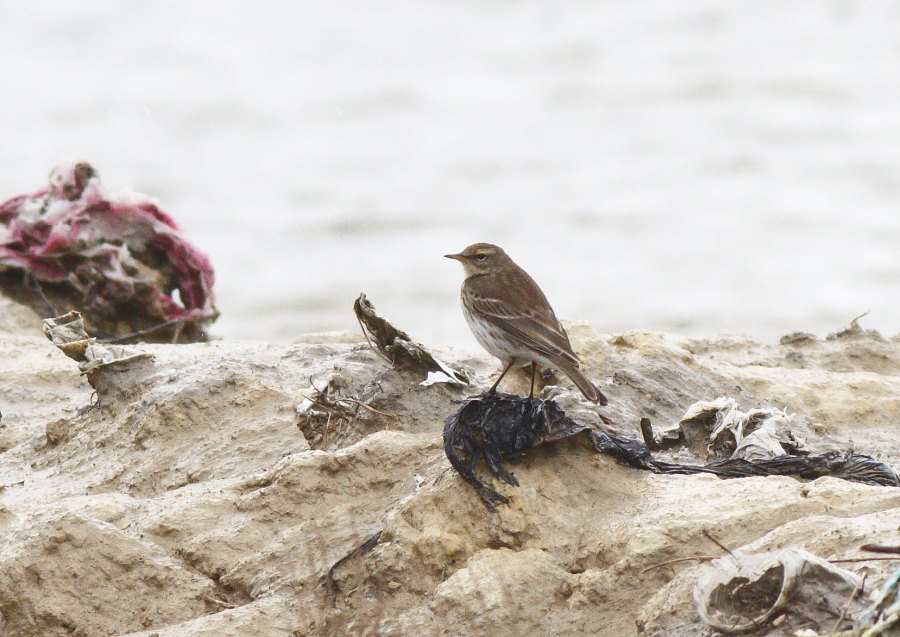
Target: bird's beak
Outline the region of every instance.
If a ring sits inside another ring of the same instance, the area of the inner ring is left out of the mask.
[[[452,259],[460,261],[463,261],[464,258],[462,254],[447,254],[449,255],[444,255],[446,259],[447,258]]]

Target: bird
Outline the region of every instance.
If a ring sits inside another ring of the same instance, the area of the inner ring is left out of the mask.
[[[464,265],[465,278],[461,290],[461,299],[464,316],[473,334],[480,345],[505,366],[500,376],[487,393],[492,395],[507,372],[514,366],[531,365],[531,399],[534,394],[534,379],[538,363],[560,370],[570,378],[588,400],[601,406],[608,404],[607,397],[580,371],[580,360],[573,350],[566,332],[541,289],[528,273],[520,267],[498,246],[488,243],[476,243],[467,247],[460,253],[443,255]]]

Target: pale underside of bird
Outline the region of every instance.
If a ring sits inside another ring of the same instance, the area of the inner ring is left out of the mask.
[[[580,361],[573,350],[567,334],[540,288],[528,274],[521,268],[500,248],[492,244],[476,243],[458,253],[444,256],[462,262],[466,276],[461,289],[461,299],[465,318],[476,339],[483,348],[504,363],[504,370],[489,392],[493,393],[506,372],[513,366],[531,365],[533,394],[536,365],[542,364],[562,371],[573,381],[587,399],[600,405],[607,405],[607,399],[580,369]]]

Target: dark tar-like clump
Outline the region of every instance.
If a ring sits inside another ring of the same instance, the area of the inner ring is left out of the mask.
[[[575,422],[553,401],[496,393],[470,398],[447,421],[443,430],[444,450],[451,464],[461,477],[473,486],[489,510],[493,511],[497,503],[509,504],[508,498],[487,486],[476,476],[475,469],[482,458],[493,476],[512,486],[520,485],[516,477],[502,466],[501,458],[522,454],[533,446],[578,435],[586,435],[598,452],[611,455],[621,462],[635,468],[662,474],[682,474],[709,473],[725,478],[774,475],[785,475],[811,479],[823,476],[831,476],[862,483],[887,486],[900,486],[900,477],[888,466],[868,456],[846,452],[831,452],[816,456],[799,456],[787,455],[752,462],[742,458],[730,458],[703,465],[670,463],[655,459],[645,443],[637,439],[600,432]],[[644,419],[641,424],[643,429],[649,429],[649,422]]]

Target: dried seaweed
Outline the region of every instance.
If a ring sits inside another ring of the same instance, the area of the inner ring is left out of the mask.
[[[502,466],[502,458],[518,455],[537,445],[578,435],[586,435],[596,451],[615,457],[620,462],[629,466],[659,474],[685,474],[708,473],[724,478],[781,475],[812,479],[823,476],[830,476],[867,484],[900,487],[900,477],[888,466],[868,456],[847,452],[831,452],[816,456],[783,455],[775,458],[753,461],[742,458],[730,458],[703,465],[671,463],[655,459],[645,443],[635,438],[602,433],[574,421],[553,401],[499,393],[467,399],[459,410],[448,419],[443,430],[444,449],[450,463],[463,479],[473,486],[488,509],[493,512],[497,503],[509,504],[507,497],[488,487],[477,476],[474,469],[482,459],[493,476],[512,486],[518,486],[518,479]],[[650,424],[642,422],[642,429],[647,430]]]
[[[437,378],[449,383],[459,385],[467,385],[469,380],[465,372],[454,369],[438,359],[426,348],[412,339],[407,333],[398,329],[376,313],[375,308],[362,292],[353,304],[354,312],[369,343],[388,360],[393,367],[400,369],[415,369],[429,372],[429,377],[423,384],[428,385],[433,384]]]

